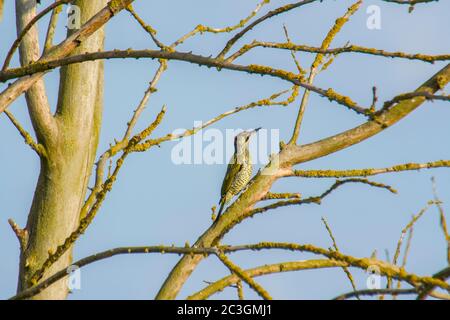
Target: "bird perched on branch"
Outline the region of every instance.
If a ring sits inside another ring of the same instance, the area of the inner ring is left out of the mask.
[[[234,153],[228,165],[227,170],[222,185],[220,203],[219,201],[220,208],[216,220],[217,222],[226,204],[229,203],[234,196],[240,193],[250,180],[253,171],[249,147],[250,137],[262,128],[258,128],[250,131],[245,131],[237,135],[234,140]]]

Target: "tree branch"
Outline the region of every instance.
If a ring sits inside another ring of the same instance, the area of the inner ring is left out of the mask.
[[[68,251],[80,236],[84,233],[95,217],[106,197],[107,193],[111,190],[114,183],[126,158],[130,154],[133,147],[152,133],[161,122],[165,114],[166,110],[165,106],[164,106],[154,121],[145,129],[131,138],[121,156],[116,162],[116,166],[112,174],[104,183],[100,191],[96,194],[95,201],[91,207],[85,205],[81,210],[80,215],[81,219],[78,228],[69,235],[64,241],[64,243],[57,245],[56,250],[49,250],[49,255],[42,265],[34,274],[31,279],[31,283],[34,285],[41,279],[46,271]]]
[[[251,277],[257,277],[271,274],[306,270],[339,267],[345,266],[346,263],[339,261],[324,259],[319,260],[306,260],[291,262],[287,262],[265,265],[245,270],[246,274]],[[187,300],[204,300],[228,287],[238,283],[240,279],[236,274],[232,274],[208,285],[207,287],[187,297]]]
[[[293,177],[316,178],[335,178],[358,177],[365,177],[389,173],[395,173],[407,171],[426,169],[437,168],[450,167],[450,160],[439,160],[441,161],[430,162],[421,164],[419,163],[412,163],[397,165],[392,167],[384,168],[353,169],[347,170],[294,170],[290,172],[286,173],[285,177]]]
[[[260,24],[271,18],[280,14],[285,13],[292,10],[305,5],[315,2],[317,0],[304,0],[300,1],[280,7],[269,12],[265,15],[256,20],[234,36],[227,43],[224,48],[216,58],[223,59],[226,54],[230,51],[234,44],[255,27]]]
[[[109,258],[117,255],[128,254],[147,254],[151,253],[172,254],[183,254],[193,256],[205,256],[244,251],[279,250],[286,250],[300,252],[307,252],[327,257],[329,260],[320,260],[302,261],[295,263],[285,263],[273,265],[269,265],[243,271],[250,277],[271,273],[307,269],[314,269],[332,267],[350,266],[366,270],[371,266],[378,266],[381,274],[405,281],[415,286],[420,285],[438,287],[449,290],[450,285],[443,281],[443,273],[448,274],[448,270],[441,271],[432,277],[420,276],[407,272],[403,269],[380,260],[369,258],[357,258],[334,251],[325,249],[308,244],[303,245],[290,243],[262,242],[261,243],[245,245],[209,247],[190,247],[187,243],[185,247],[163,246],[121,247],[101,252],[76,261],[72,265],[81,268],[89,264]],[[21,292],[10,299],[15,300],[28,298],[41,292],[54,283],[67,276],[67,270],[64,269],[57,272],[48,278],[34,286]],[[239,276],[233,275],[226,278],[227,280],[219,286],[223,288],[235,282],[229,282],[230,280],[237,281],[241,279]],[[214,291],[220,290],[213,284]],[[190,299],[199,295],[197,294],[190,297]],[[209,294],[212,294],[211,289]]]
[[[229,33],[237,29],[242,28],[254,17],[256,16],[258,12],[262,9],[262,7],[270,2],[269,0],[264,0],[259,3],[253,11],[245,18],[240,20],[237,24],[223,28],[214,28],[202,25],[201,24],[197,26],[190,32],[186,34],[172,44],[172,47],[175,47],[185,42],[189,38],[194,36],[199,33]]]
[[[8,219],[8,223],[9,223],[11,227],[19,242],[20,246],[21,252],[26,248],[28,240],[28,232],[26,229],[22,229],[15,223],[13,219],[9,218],[11,219]]]
[[[282,207],[293,205],[298,205],[315,203],[316,204],[321,204],[322,200],[325,198],[341,186],[348,183],[361,183],[369,185],[374,187],[383,188],[393,193],[397,193],[397,191],[389,186],[382,184],[370,181],[366,179],[348,179],[344,180],[340,180],[336,181],[333,185],[319,196],[313,196],[308,198],[302,199],[293,199],[276,202],[267,206],[261,207],[248,211],[244,214],[243,214],[228,227],[231,228],[245,219],[264,212]],[[264,197],[262,200],[266,200]]]
[[[362,1],[358,0],[356,3],[349,7],[346,13],[341,17],[336,20],[331,29],[330,29],[322,42],[321,49],[323,50],[327,50],[336,36],[352,15],[361,7]],[[298,114],[294,125],[294,129],[289,144],[296,144],[299,136],[304,114],[309,98],[310,91],[306,89],[303,95],[301,103],[299,107]],[[312,84],[316,76],[319,72],[319,68],[323,62],[324,56],[322,53],[318,53],[315,58],[310,68],[310,72],[307,81],[308,84]]]
[[[414,5],[420,3],[425,3],[436,2],[440,0],[384,0],[382,1],[398,4],[405,4]]]
[[[417,300],[423,300],[433,291],[436,286],[429,284],[425,285],[424,285],[419,294],[417,297]],[[444,269],[433,275],[433,278],[439,279],[443,281],[444,281],[449,278],[450,278],[450,266]],[[449,291],[450,292],[448,288],[447,291]]]
[[[74,0],[60,0],[55,2],[33,17],[23,28],[20,32],[19,36],[14,42],[8,52],[3,65],[2,70],[3,71],[7,70],[11,60],[15,52],[24,38],[33,26],[48,13],[62,5],[72,2]],[[31,2],[26,3],[26,0],[24,5],[30,7]]]
[[[357,53],[377,56],[389,58],[396,58],[412,60],[417,60],[430,63],[434,63],[436,61],[446,61],[450,60],[450,54],[431,55],[416,53],[407,53],[398,51],[394,52],[390,52],[385,50],[374,48],[365,47],[357,45],[351,45],[351,44],[341,47],[326,49],[305,45],[300,45],[289,42],[281,43],[257,41],[254,41],[249,44],[245,45],[226,60],[233,61],[255,48],[259,47],[303,52],[314,53],[318,53],[326,55],[339,55],[345,53]]]
[[[330,226],[329,225],[327,221],[323,216],[322,219],[322,220],[327,231],[332,241],[334,250],[337,252],[340,252],[336,241]],[[350,271],[347,266],[343,266],[342,268],[344,272],[349,280],[354,292],[358,291],[357,290],[355,282],[353,277]],[[359,295],[356,295],[356,296],[359,301]]]
[[[442,204],[442,203],[439,198],[437,191],[436,181],[434,177],[432,177],[432,187],[434,198],[435,203],[439,213],[440,219],[440,223],[444,238],[447,244],[447,261],[450,266],[450,235],[448,230],[447,223],[444,210]]]
[[[117,50],[112,51],[88,53],[80,55],[76,55],[64,58],[38,62],[25,67],[8,70],[0,73],[0,82],[27,75],[34,75],[38,72],[44,72],[61,66],[88,61],[103,59],[134,58],[142,58],[159,59],[183,61],[203,66],[249,73],[250,74],[266,75],[288,81],[297,86],[300,86],[338,103],[360,114],[367,115],[367,109],[359,105],[348,97],[338,93],[332,89],[324,89],[314,86],[303,81],[302,76],[296,75],[290,72],[266,66],[258,65],[242,65],[234,64],[215,58],[211,58],[184,52],[149,50],[127,50],[123,51]],[[9,87],[13,87],[12,91],[16,92],[8,97],[4,96],[8,101],[16,98],[19,91],[23,89],[23,84],[20,85],[15,83]],[[6,108],[0,106],[0,113]],[[0,103],[2,95],[6,94],[6,90],[0,97]],[[32,76],[26,79],[34,78]],[[20,80],[15,81],[20,83]]]
[[[40,54],[39,43],[38,27],[31,22],[39,20],[37,15],[36,17],[35,6],[36,2],[33,0],[16,0],[16,17],[17,31],[20,35],[16,44],[18,47],[20,42],[20,62],[22,66],[28,65],[38,59]],[[26,98],[28,110],[37,138],[38,142],[47,143],[51,137],[56,131],[56,125],[51,112],[44,81],[37,81],[27,88],[26,94]],[[1,101],[1,93],[0,96],[0,114],[4,107]],[[14,89],[10,87],[4,91]]]
[[[37,63],[45,64],[48,61],[62,58],[68,55],[86,39],[108,22],[111,18],[133,2],[135,0],[111,0],[107,5],[88,21],[79,29],[58,45],[52,48],[49,52],[39,59]],[[44,74],[45,73],[37,71],[39,73],[33,72],[32,76],[17,80],[1,93],[0,94],[0,114],[21,94],[30,88],[34,84],[41,79]]]
[[[61,10],[62,10],[60,6],[59,6],[52,11],[52,13],[47,30],[45,42],[44,46],[44,50],[43,54],[46,54],[53,46],[53,42],[56,29],[58,20]],[[55,0],[56,3],[57,0]]]
[[[333,300],[346,300],[355,297],[362,296],[367,295],[365,296],[386,295],[384,294],[395,295],[404,295],[417,293],[417,289],[413,288],[411,289],[370,289],[354,291],[340,295],[334,298]]]
[[[401,251],[401,247],[403,243],[404,238],[409,230],[412,230],[413,227],[416,222],[423,216],[425,212],[427,212],[430,207],[435,204],[434,200],[427,203],[427,205],[422,209],[421,209],[419,213],[413,216],[410,222],[402,229],[400,237],[398,241],[392,263],[393,265],[397,265],[399,257]],[[391,289],[392,287],[392,279],[388,277],[387,280],[387,289]],[[405,262],[406,264],[406,259]]]
[[[45,147],[41,144],[38,143],[34,141],[33,137],[24,129],[18,121],[13,115],[12,113],[5,109],[5,113],[11,122],[16,128],[24,139],[25,143],[31,147],[40,157],[47,157],[47,153]]]
[[[253,278],[246,274],[246,272],[232,262],[226,255],[222,253],[218,253],[217,256],[228,269],[233,273],[237,275],[240,279],[248,284],[251,288],[255,290],[258,295],[265,300],[272,300],[272,297],[270,295],[263,287],[253,280]]]

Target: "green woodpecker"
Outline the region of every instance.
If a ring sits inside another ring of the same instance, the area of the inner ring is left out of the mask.
[[[258,128],[250,131],[245,131],[237,135],[234,140],[234,153],[228,165],[227,170],[222,185],[220,203],[219,201],[220,208],[217,216],[216,220],[217,222],[226,204],[229,203],[234,196],[240,193],[250,180],[252,175],[252,165],[249,147],[250,137],[262,128]]]

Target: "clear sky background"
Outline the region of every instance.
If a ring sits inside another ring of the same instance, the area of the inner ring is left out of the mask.
[[[174,165],[170,157],[174,141],[144,153],[130,156],[96,219],[75,246],[74,259],[119,246],[126,246],[193,243],[210,224],[210,208],[218,202],[225,165]],[[402,227],[433,198],[430,177],[436,176],[438,190],[448,214],[450,199],[450,169],[436,169],[373,177],[374,181],[389,184],[399,190],[399,195],[362,185],[347,185],[335,192],[319,205],[285,208],[265,213],[238,225],[221,242],[229,245],[269,241],[309,243],[328,248],[332,245],[320,218],[327,217],[342,252],[359,257],[370,256],[375,249],[383,260],[385,248],[393,255]],[[146,127],[165,103],[168,108],[167,116],[154,135],[159,136],[178,128],[191,128],[195,121],[205,121],[225,111],[267,96],[290,85],[280,80],[228,71],[219,72],[182,62],[171,62],[136,129]],[[364,142],[330,156],[300,165],[302,169],[336,169],[381,167],[410,162],[424,162],[450,158],[450,109],[448,103],[428,102],[392,128]],[[450,1],[419,5],[408,15],[408,7],[376,1],[367,1],[336,38],[332,46],[341,46],[348,42],[387,50],[438,54],[450,52],[448,39]],[[0,118],[0,245],[0,298],[7,298],[15,293],[19,254],[18,243],[7,222],[11,216],[21,227],[25,224],[39,170],[38,159],[25,143],[3,114]],[[371,87],[377,85],[380,103],[400,93],[413,90],[444,66],[447,62],[430,63],[342,53],[327,71],[318,76],[316,84],[324,88],[331,87],[364,105],[371,105]],[[81,271],[82,288],[70,295],[70,299],[150,299],[154,297],[168,273],[178,260],[178,256],[152,254],[119,256],[90,265]],[[221,0],[171,1],[141,1],[134,2],[137,12],[157,30],[160,40],[169,43],[199,24],[218,27],[234,24],[253,10],[258,1]],[[127,121],[140,100],[158,62],[142,59],[106,61],[104,117],[99,152],[103,152],[114,139],[122,136]],[[282,26],[286,23],[294,43],[319,45],[336,18],[342,15],[352,2],[340,0],[318,2],[279,16],[254,29],[239,45],[253,40],[284,41]],[[256,279],[277,299],[331,298],[352,289],[341,268],[278,274]],[[416,225],[407,270],[422,275],[430,275],[446,266],[445,243],[436,209],[432,208]],[[306,112],[300,143],[309,143],[360,124],[365,120],[341,106],[313,94]],[[286,108],[280,107],[252,110],[227,118],[213,127],[220,129],[261,127],[268,129],[279,129],[282,141],[289,139],[298,108],[298,102]],[[148,36],[125,11],[107,25],[107,48],[154,48]],[[201,263],[179,293],[181,299],[205,286],[204,281],[214,281],[230,273],[216,258],[212,257]],[[244,269],[270,263],[308,259],[313,255],[272,251],[234,254],[230,257]],[[299,192],[306,196],[321,194],[334,180],[313,180],[290,178],[276,183],[272,190],[278,192]],[[238,61],[243,64],[258,63],[296,71],[289,52],[260,49]],[[230,36],[206,34],[188,41],[178,49],[206,55],[217,54]],[[14,38],[13,0],[6,0],[3,22],[0,26],[0,55],[2,62]],[[381,30],[368,30],[366,7],[375,3],[381,7]],[[9,108],[31,131],[23,96]],[[56,105],[58,72],[54,72],[45,77],[52,105]],[[366,273],[352,269],[358,288],[366,288]],[[236,289],[228,288],[213,298],[236,298]],[[289,1],[272,1],[260,14],[284,4]],[[300,54],[300,62],[309,67],[312,55]],[[257,296],[245,286],[245,296],[252,299]],[[59,40],[64,35],[60,27]],[[40,25],[44,32],[46,21]]]

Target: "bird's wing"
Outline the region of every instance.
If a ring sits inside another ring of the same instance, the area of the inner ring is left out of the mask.
[[[235,156],[233,156],[228,165],[226,173],[223,182],[221,190],[221,201],[225,196],[227,192],[230,188],[233,182],[234,177],[236,177],[237,173],[241,170],[242,164],[240,164],[236,163],[236,161]]]

